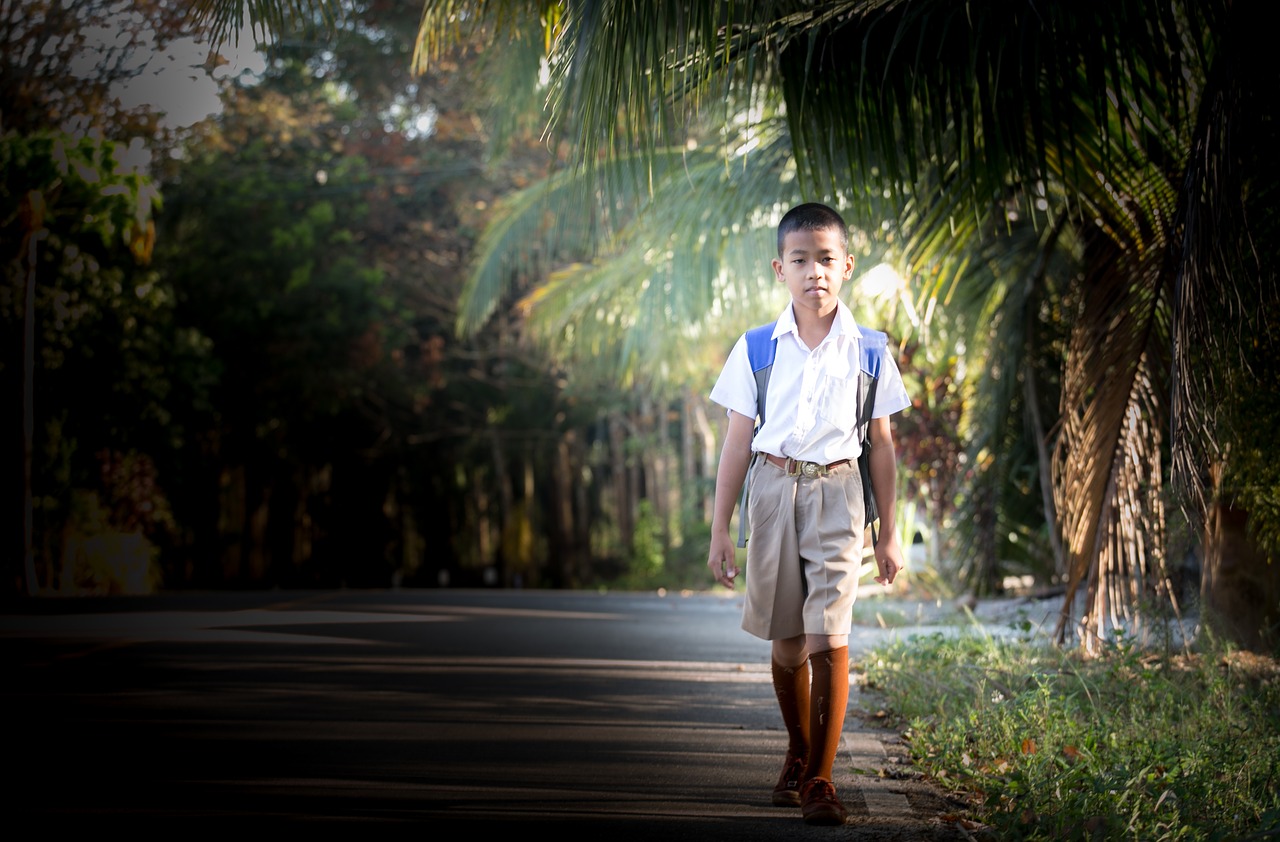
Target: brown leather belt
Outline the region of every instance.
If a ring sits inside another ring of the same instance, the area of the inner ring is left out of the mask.
[[[804,476],[810,478],[827,475],[830,470],[842,465],[848,464],[853,460],[845,459],[826,464],[798,460],[776,456],[770,453],[763,454],[767,461],[781,468],[790,476]]]

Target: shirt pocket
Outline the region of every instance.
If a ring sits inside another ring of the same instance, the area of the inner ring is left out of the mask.
[[[846,376],[824,375],[819,382],[819,390],[815,407],[816,414],[826,422],[841,431],[848,432],[853,430],[857,421],[857,407],[858,383],[856,375],[852,377]]]

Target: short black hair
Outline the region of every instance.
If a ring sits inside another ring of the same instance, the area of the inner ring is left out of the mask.
[[[782,256],[786,235],[795,231],[834,230],[838,233],[841,247],[847,252],[848,229],[844,219],[838,212],[824,204],[811,202],[798,205],[786,212],[778,224],[777,233],[777,241],[778,255]]]

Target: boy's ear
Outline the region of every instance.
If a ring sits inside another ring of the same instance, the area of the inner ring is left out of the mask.
[[[781,282],[785,281],[782,270],[782,261],[776,258],[771,261],[771,265],[775,273],[775,280]]]

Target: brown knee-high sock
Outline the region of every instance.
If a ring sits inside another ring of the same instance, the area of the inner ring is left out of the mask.
[[[816,777],[832,780],[832,770],[839,747],[849,691],[849,673],[848,650],[846,646],[811,654],[812,681],[809,731],[812,749],[809,757],[805,780]]]
[[[793,757],[807,759],[809,755],[810,669],[808,660],[795,667],[785,667],[773,659],[772,664],[773,685],[789,741],[788,752]]]

